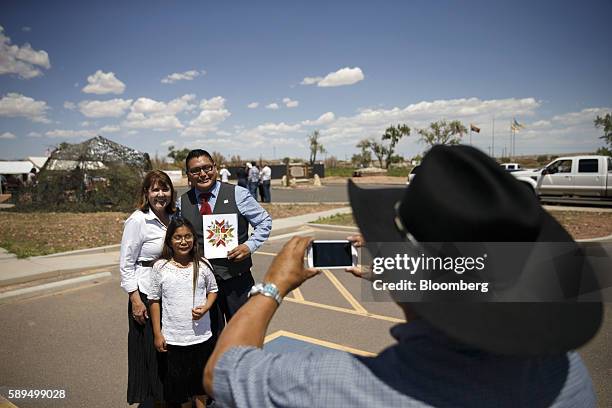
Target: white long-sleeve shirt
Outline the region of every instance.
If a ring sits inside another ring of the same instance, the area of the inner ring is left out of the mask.
[[[153,211],[144,212],[140,210],[136,210],[125,222],[121,244],[120,257],[120,265],[121,287],[128,293],[138,290],[145,294],[149,294],[151,282],[150,281],[151,267],[137,265],[137,262],[156,260],[160,255],[163,247],[163,243],[167,228],[159,219]]]

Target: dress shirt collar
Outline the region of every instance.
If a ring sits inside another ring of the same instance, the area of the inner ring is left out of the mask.
[[[149,208],[149,210],[145,212],[144,213],[145,220],[151,221],[153,220],[157,220],[157,222],[161,225],[165,227],[165,225],[164,224],[154,212],[153,210]]]
[[[200,196],[201,194],[206,192],[211,193],[211,196],[216,198],[218,195],[221,186],[221,182],[217,180],[214,185],[210,190],[206,191],[199,190],[196,186],[194,189],[196,196],[196,202],[199,203],[200,201]]]

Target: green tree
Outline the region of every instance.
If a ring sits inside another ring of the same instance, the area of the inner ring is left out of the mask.
[[[369,166],[372,160],[370,148],[371,141],[367,139],[363,139],[355,146],[360,149],[360,153],[353,155],[351,160],[353,164],[358,166],[365,167]]]
[[[190,151],[190,149],[184,148],[180,150],[175,150],[175,146],[169,146],[168,149],[169,153],[166,155],[174,160],[174,164],[180,168],[184,167],[185,160],[187,157]]]
[[[312,134],[308,136],[310,151],[309,165],[313,166],[316,160],[317,152],[322,154],[326,152],[323,146],[319,141],[320,133],[317,129]]]
[[[371,140],[369,144],[371,150],[374,154],[379,162],[380,169],[381,168],[383,168],[383,161],[388,154],[388,150],[386,146],[382,143],[381,143]]]
[[[612,115],[609,113],[602,117],[598,115],[594,121],[595,128],[603,128],[604,134],[600,138],[604,140],[609,146],[608,150],[612,149]]]
[[[382,141],[387,141],[390,143],[383,150],[385,161],[386,168],[388,169],[391,163],[394,163],[402,160],[401,156],[394,155],[396,146],[400,139],[404,136],[409,136],[411,132],[411,128],[405,124],[400,125],[388,127],[382,137]]]
[[[419,129],[418,132],[421,136],[420,140],[431,148],[435,145],[441,144],[444,145],[456,145],[460,143],[463,134],[467,133],[467,129],[461,122],[456,120],[449,122],[445,120],[430,123],[429,128],[423,129]]]

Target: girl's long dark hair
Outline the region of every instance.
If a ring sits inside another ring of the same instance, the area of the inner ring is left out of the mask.
[[[177,229],[184,226],[188,228],[193,236],[193,243],[191,251],[190,250],[191,261],[193,265],[193,295],[195,298],[195,291],[199,275],[199,262],[201,261],[207,264],[212,270],[213,268],[209,261],[204,258],[200,253],[196,231],[194,227],[189,220],[181,216],[173,215],[168,226],[160,259],[164,259],[169,262],[174,256],[174,251],[172,247],[172,237]]]

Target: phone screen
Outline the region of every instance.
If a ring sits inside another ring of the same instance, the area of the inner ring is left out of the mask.
[[[347,241],[345,242],[315,242],[312,243],[313,267],[347,267],[352,265],[351,243]]]

